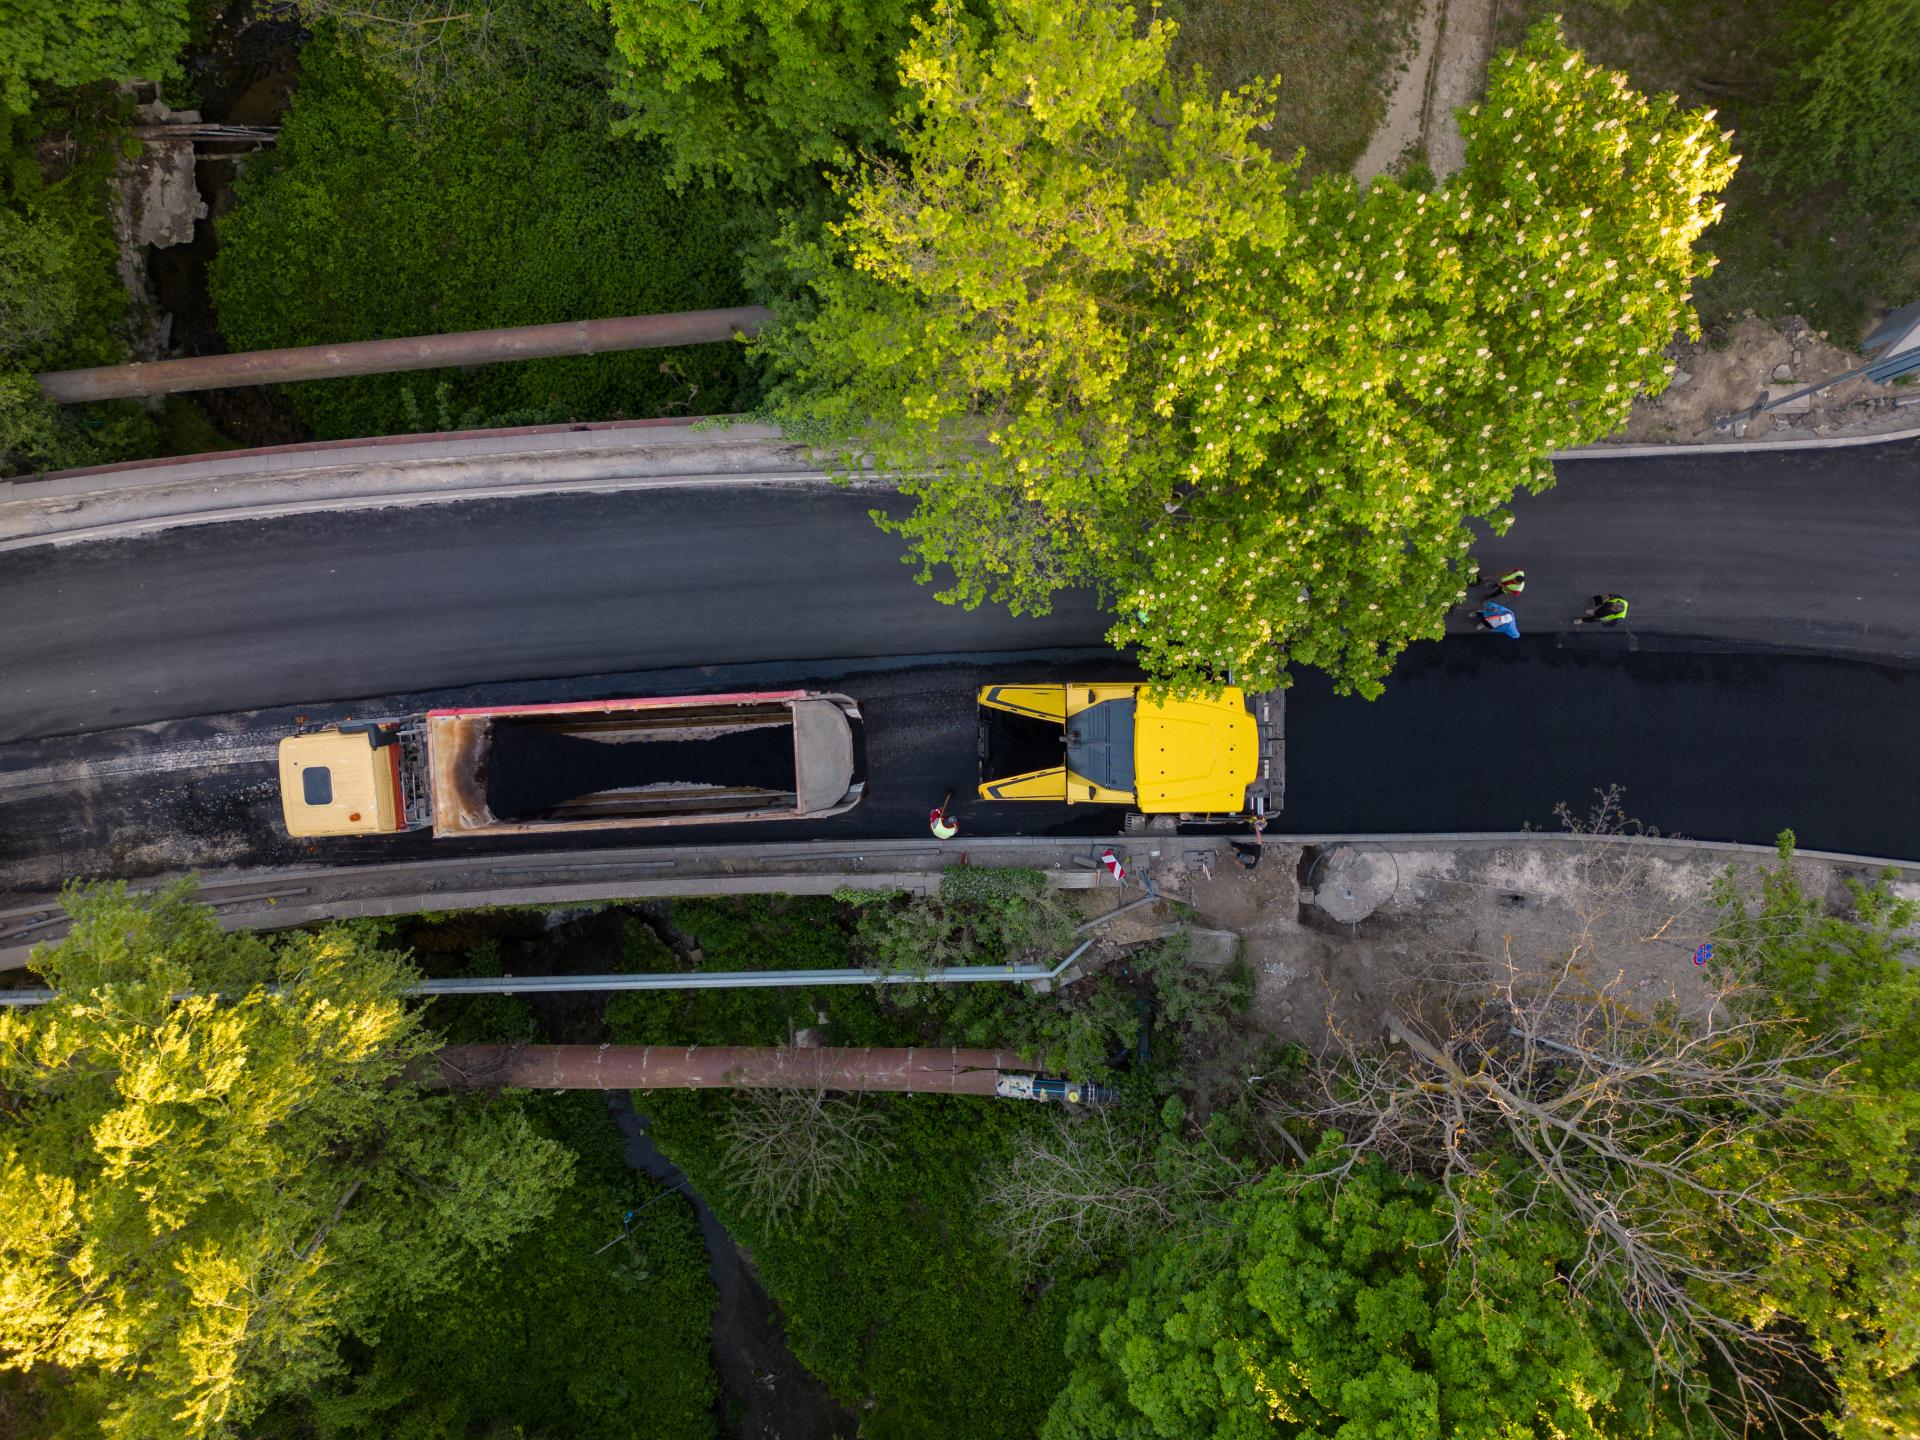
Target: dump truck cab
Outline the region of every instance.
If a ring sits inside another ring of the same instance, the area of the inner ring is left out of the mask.
[[[1278,691],[1249,697],[1231,686],[1214,696],[1153,699],[1143,683],[994,685],[979,690],[981,777],[979,793],[984,800],[1126,805],[1145,815],[1172,815],[1194,820],[1266,815],[1278,809],[1283,775],[1282,705]]]
[[[289,834],[296,838],[367,835],[403,831],[422,821],[423,799],[419,793],[417,740],[409,745],[400,725],[369,723],[326,727],[286,737],[280,742],[278,759],[283,816]]]

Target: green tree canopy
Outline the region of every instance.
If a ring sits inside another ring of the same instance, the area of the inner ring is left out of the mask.
[[[999,0],[987,40],[949,3],[917,27],[901,66],[915,109],[898,136],[904,160],[872,162],[842,186],[850,213],[821,243],[793,236],[788,251],[814,293],[761,343],[784,377],[776,411],[841,435],[903,474],[917,509],[891,524],[924,568],[952,567],[944,599],[1041,613],[1063,586],[1095,585],[1120,613],[1109,639],[1138,646],[1148,672],[1184,688],[1216,682],[1229,669],[1254,686],[1275,683],[1289,661],[1322,666],[1344,686],[1374,694],[1400,648],[1439,629],[1466,576],[1471,517],[1502,529],[1515,488],[1550,484],[1549,452],[1603,435],[1668,374],[1660,347],[1695,324],[1687,287],[1709,262],[1693,253],[1734,164],[1710,117],[1630,90],[1623,76],[1587,63],[1546,26],[1495,64],[1487,101],[1467,120],[1467,168],[1438,194],[1331,177],[1303,191],[1253,138],[1272,97],[1266,85],[1220,96],[1166,73],[1170,28],[1111,0]]]
[[[762,194],[826,163],[846,163],[852,150],[884,144],[898,92],[893,59],[909,37],[909,17],[924,8],[922,0],[718,0],[599,0],[614,24],[617,53],[613,94],[631,112],[619,126],[629,134],[659,140],[669,158],[668,179],[677,189],[694,178]]]
[[[1087,1283],[1069,1325],[1070,1379],[1050,1412],[1042,1440],[1250,1440],[1278,1436],[1381,1440],[1443,1435],[1459,1440],[1503,1440],[1536,1435],[1588,1440],[1612,1436],[1679,1437],[1685,1430],[1658,1405],[1646,1351],[1601,1313],[1571,1298],[1557,1271],[1580,1248],[1578,1233],[1539,1223],[1480,1245],[1470,1257],[1451,1252],[1453,1217],[1436,1187],[1369,1164],[1336,1187],[1275,1173],[1227,1207],[1220,1230],[1147,1251],[1116,1278]]]
[[[1791,860],[1792,835],[1782,839],[1780,864],[1765,871],[1757,895],[1743,897],[1730,883],[1716,962],[1751,980],[1760,1002],[1804,1033],[1851,1035],[1849,1084],[1841,1094],[1812,1093],[1795,1117],[1826,1141],[1811,1157],[1775,1150],[1751,1158],[1748,1165],[1811,1194],[1833,1197],[1824,1222],[1813,1233],[1742,1235],[1738,1259],[1751,1259],[1759,1280],[1744,1296],[1751,1317],[1762,1323],[1784,1314],[1802,1327],[1838,1390],[1834,1429],[1848,1440],[1920,1433],[1920,973],[1914,927],[1920,908],[1893,895],[1885,881],[1853,886],[1851,913],[1837,914],[1803,888]],[[1735,1172],[1726,1182],[1754,1186],[1762,1176]],[[1808,1263],[1814,1252],[1831,1257],[1824,1263]]]
[[[188,0],[63,0],[55,5],[42,0],[0,0],[0,107],[21,114],[29,108],[33,87],[73,87],[98,81],[143,78],[158,81],[179,73],[178,54],[188,39]]]
[[[276,1396],[303,1389],[332,1369],[342,1336],[376,1337],[381,1317],[445,1286],[459,1259],[492,1253],[546,1212],[571,1163],[565,1149],[533,1133],[519,1110],[423,1092],[404,1078],[407,1065],[434,1046],[400,993],[412,974],[404,959],[345,927],[274,939],[225,934],[183,888],[146,900],[117,887],[71,895],[72,933],[33,962],[58,995],[50,1005],[0,1014],[0,1364],[23,1371],[62,1366],[96,1394],[105,1434],[139,1440],[224,1434]]]

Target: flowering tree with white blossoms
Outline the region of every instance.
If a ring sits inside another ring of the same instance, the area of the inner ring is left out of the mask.
[[[1486,102],[1465,118],[1467,166],[1437,193],[1330,178],[1305,189],[1254,140],[1273,87],[1216,95],[1165,73],[1171,26],[1158,19],[1137,34],[1132,9],[1113,0],[998,0],[990,40],[952,4],[938,6],[900,62],[914,107],[901,121],[902,162],[874,161],[842,185],[849,211],[824,243],[791,246],[812,293],[762,344],[784,374],[775,410],[835,432],[905,478],[916,509],[884,523],[907,539],[926,579],[941,565],[955,576],[941,598],[1042,613],[1059,588],[1092,584],[1118,612],[1110,636],[1172,687],[1280,683],[1288,663],[1322,666],[1342,688],[1376,695],[1397,654],[1414,638],[1436,637],[1471,568],[1469,519],[1504,529],[1514,491],[1551,484],[1550,451],[1604,436],[1669,375],[1661,350],[1677,332],[1698,333],[1688,287],[1713,261],[1694,252],[1736,163],[1711,115],[1645,96],[1568,48],[1550,23],[1495,61]]]

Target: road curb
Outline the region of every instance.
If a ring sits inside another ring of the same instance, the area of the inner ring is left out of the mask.
[[[766,847],[714,846],[467,857],[347,868],[312,867],[203,873],[198,890],[227,929],[282,929],[329,920],[514,906],[572,905],[715,895],[778,894],[829,895],[842,888],[930,891],[942,871],[966,863],[1039,868],[1061,889],[1118,888],[1097,865],[1098,852],[1112,846],[1137,872],[1156,859],[1206,856],[1219,867],[1232,864],[1226,835],[1147,834],[1105,837],[989,837],[953,841],[795,842]],[[1338,845],[1460,849],[1591,843],[1594,837],[1567,831],[1269,834],[1273,844],[1321,848]],[[57,895],[0,908],[0,971],[24,966],[34,946],[59,939],[67,928]],[[1693,858],[1760,859],[1775,855],[1775,846],[1638,836],[1629,842]],[[1871,875],[1891,870],[1902,880],[1920,882],[1920,862],[1815,850],[1795,850],[1795,858]],[[137,891],[156,891],[181,877],[161,877],[131,886]]]
[[[39,547],[126,539],[179,527],[317,513],[559,494],[758,484],[827,486],[836,483],[809,447],[760,422],[714,418],[604,422],[333,441],[145,461],[0,481],[0,553]],[[1918,428],[1882,434],[1688,445],[1598,445],[1554,452],[1553,463],[1815,450],[1899,443],[1920,437]]]
[[[782,441],[778,428],[724,417],[680,417],[433,432],[315,441],[173,456],[42,473],[0,482],[0,499],[18,491],[70,494],[172,483],[185,479],[214,478],[344,467],[369,458],[389,460],[462,458],[469,454],[531,453],[620,448],[624,438],[640,433],[653,444],[685,443],[712,435]],[[149,478],[107,483],[126,476]]]
[[[1842,448],[1898,442],[1920,438],[1920,426],[1877,434],[1817,437],[1801,440],[1744,440],[1698,444],[1599,444],[1551,453],[1549,459],[1555,463],[1594,459],[1678,458],[1689,455],[1733,454]]]
[[[750,423],[707,429],[691,423],[638,422],[604,426],[473,432],[449,437],[398,437],[202,457],[119,469],[97,469],[0,482],[0,551],[123,539],[178,527],[295,515],[581,492],[743,485],[833,485],[809,447],[787,439],[774,427]]]

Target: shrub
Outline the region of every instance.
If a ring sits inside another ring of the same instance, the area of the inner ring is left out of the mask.
[[[56,5],[40,0],[0,0],[0,109],[24,114],[31,106],[34,88],[65,88],[135,77],[161,81],[179,74],[178,54],[188,39],[188,0],[63,0]]]
[[[650,156],[609,136],[610,102],[579,73],[581,47],[608,44],[604,26],[581,0],[551,0],[548,39],[487,87],[453,87],[423,112],[387,72],[368,70],[339,38],[323,30],[305,49],[301,82],[274,153],[251,162],[237,187],[239,205],[221,224],[221,248],[209,278],[223,333],[235,349],[289,346],[742,304],[737,260],[747,221],[717,197],[671,195]],[[610,418],[737,409],[752,397],[738,347],[709,345],[310,383],[289,388],[295,411],[321,436],[346,436],[524,418]]]

